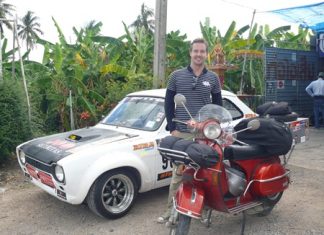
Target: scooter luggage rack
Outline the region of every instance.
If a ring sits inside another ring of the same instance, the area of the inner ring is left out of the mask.
[[[199,168],[199,165],[192,160],[186,152],[174,150],[171,149],[158,147],[158,149],[161,155],[168,160],[176,164],[182,164],[191,166],[195,168]]]
[[[296,142],[294,138],[293,141],[291,148],[287,154],[283,155],[283,161],[284,161],[283,165],[286,166],[291,156],[293,151],[294,151],[296,144]]]

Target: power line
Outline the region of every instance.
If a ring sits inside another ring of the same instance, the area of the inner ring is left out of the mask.
[[[235,5],[240,7],[249,9],[255,11],[255,13],[269,13],[269,11],[268,10],[264,10],[262,11],[258,10],[255,8],[245,5],[244,5],[234,2],[226,0],[218,0],[224,2],[226,2],[224,3]]]
[[[235,2],[224,0],[220,0],[220,1],[230,4],[245,8],[252,10],[256,10],[256,9],[249,6],[243,5]],[[258,12],[257,10],[256,12]]]

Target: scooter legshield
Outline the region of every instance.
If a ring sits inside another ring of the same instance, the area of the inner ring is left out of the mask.
[[[194,218],[200,218],[202,213],[203,208],[205,203],[205,194],[203,189],[187,183],[182,183],[179,187],[177,192],[175,201],[176,205],[176,209],[179,213],[187,215]]]

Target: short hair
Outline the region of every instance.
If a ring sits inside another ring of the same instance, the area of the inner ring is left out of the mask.
[[[197,38],[193,40],[190,45],[190,53],[192,50],[193,44],[197,43],[201,43],[205,44],[207,53],[208,51],[208,42],[203,38]]]
[[[318,77],[319,78],[324,78],[324,72],[319,72]]]

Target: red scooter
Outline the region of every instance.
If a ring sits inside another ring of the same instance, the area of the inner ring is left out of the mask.
[[[203,107],[199,112],[196,117],[188,122],[173,120],[187,125],[191,130],[194,136],[194,140],[186,140],[171,136],[166,137],[161,140],[159,149],[161,156],[169,160],[174,164],[184,164],[186,167],[183,173],[183,179],[174,199],[174,209],[170,218],[170,234],[188,234],[192,217],[197,220],[202,218],[203,209],[207,210],[207,227],[210,223],[212,210],[233,214],[242,213],[243,217],[241,231],[243,235],[245,224],[245,213],[263,216],[268,215],[281,198],[290,183],[289,170],[285,168],[286,160],[282,164],[279,154],[285,155],[290,151],[293,142],[289,135],[290,131],[284,125],[273,121],[277,126],[270,128],[281,128],[287,135],[285,145],[290,144],[283,153],[273,154],[270,150],[276,149],[276,146],[256,145],[241,141],[239,137],[244,131],[247,137],[243,140],[249,140],[249,135],[258,134],[264,122],[271,121],[258,118],[246,121],[241,129],[230,128],[231,116],[227,110],[220,106],[210,104]],[[187,110],[185,103],[185,97],[178,94],[175,98],[175,103],[182,106]]]

